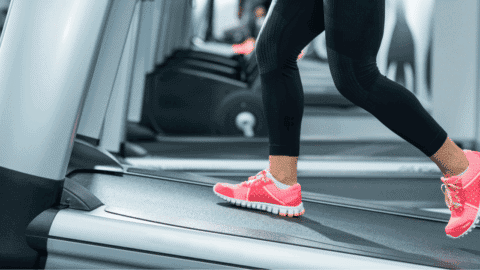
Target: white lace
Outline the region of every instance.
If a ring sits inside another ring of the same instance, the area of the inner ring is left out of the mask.
[[[256,181],[261,180],[266,181],[266,175],[267,171],[265,170],[261,171],[257,174],[258,175],[252,176],[248,178],[249,180],[244,183],[251,184]]]
[[[459,188],[459,187],[453,184],[448,183],[447,184],[445,179],[444,181],[442,178],[442,180],[445,184],[442,184],[441,189],[445,196],[445,201],[447,206],[450,210],[454,210],[452,208],[453,205],[454,209],[456,209],[462,206],[462,204],[453,200],[452,196],[452,192],[455,197],[457,201],[459,201],[457,193]],[[445,187],[445,191],[444,192],[443,187]]]

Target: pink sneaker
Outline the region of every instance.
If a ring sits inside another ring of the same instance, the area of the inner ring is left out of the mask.
[[[284,190],[278,188],[272,180],[266,176],[267,171],[263,170],[256,175],[249,178],[249,180],[235,185],[224,183],[217,183],[213,189],[214,193],[221,198],[233,204],[244,207],[257,209],[266,211],[283,216],[287,215],[290,217],[303,215],[305,212],[302,201],[301,191],[301,187],[298,183]]]
[[[445,201],[451,212],[451,217],[445,229],[447,236],[451,238],[458,238],[463,236],[475,228],[475,224],[479,224],[480,188],[480,153],[475,151],[465,150],[464,151],[469,162],[469,167],[466,173],[460,177],[456,176],[450,177],[446,175],[447,178],[442,177],[441,180],[444,184],[442,186],[442,191],[445,195]],[[445,187],[445,191],[443,191],[443,187]]]

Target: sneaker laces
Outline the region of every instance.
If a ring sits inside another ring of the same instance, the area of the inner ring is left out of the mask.
[[[247,186],[252,184],[260,180],[264,180],[262,181],[267,182],[266,178],[267,180],[266,174],[267,174],[266,170],[260,171],[257,175],[249,177],[248,179],[249,180],[244,182],[241,184],[247,185]]]
[[[447,183],[446,180],[441,179],[444,184],[442,184],[441,189],[445,196],[445,201],[448,208],[452,211],[455,209],[457,209],[462,206],[458,197],[458,190],[461,188],[451,183]],[[456,201],[454,201],[452,195],[456,198]],[[445,191],[444,192],[443,187],[445,187]]]

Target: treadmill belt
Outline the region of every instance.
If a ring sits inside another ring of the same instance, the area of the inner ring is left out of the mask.
[[[473,230],[467,237],[453,240],[445,236],[445,223],[405,217],[304,201],[306,212],[303,216],[296,218],[285,217],[258,210],[234,206],[214,195],[211,183],[200,184],[184,180],[147,178],[128,175],[120,176],[88,173],[74,173],[71,178],[86,187],[103,202],[111,213],[167,224],[236,235],[240,237],[249,237],[298,245],[302,245],[320,249],[327,249],[374,257],[439,267],[451,268],[480,268],[480,247],[477,240],[480,236],[479,230]]]
[[[408,178],[398,179],[382,177],[378,178],[312,177],[299,177],[299,182],[302,186],[302,195],[303,201],[332,205],[356,209],[360,206],[362,210],[391,214],[406,217],[448,223],[450,215],[445,205],[444,197],[438,193],[438,178]],[[220,172],[214,177],[209,177],[211,172],[204,172],[188,173],[177,171],[152,170],[133,168],[129,168],[127,173],[132,174],[148,175],[170,179],[183,179],[189,182],[209,186],[213,186],[219,182],[234,184],[242,182],[250,176],[257,172],[230,173]]]

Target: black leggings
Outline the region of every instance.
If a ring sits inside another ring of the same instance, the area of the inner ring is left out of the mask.
[[[376,58],[383,37],[385,13],[385,0],[273,0],[267,15],[266,20],[258,36],[256,47],[257,60],[261,79],[263,101],[269,133],[270,155],[299,156],[301,123],[304,109],[304,94],[297,63],[297,59],[302,50],[315,38],[325,30],[329,66],[336,87],[342,95],[353,103],[369,112],[395,133],[416,147],[429,157],[436,153],[447,139],[447,134],[423,107],[414,94],[399,84],[388,79],[379,72],[376,62]]]

